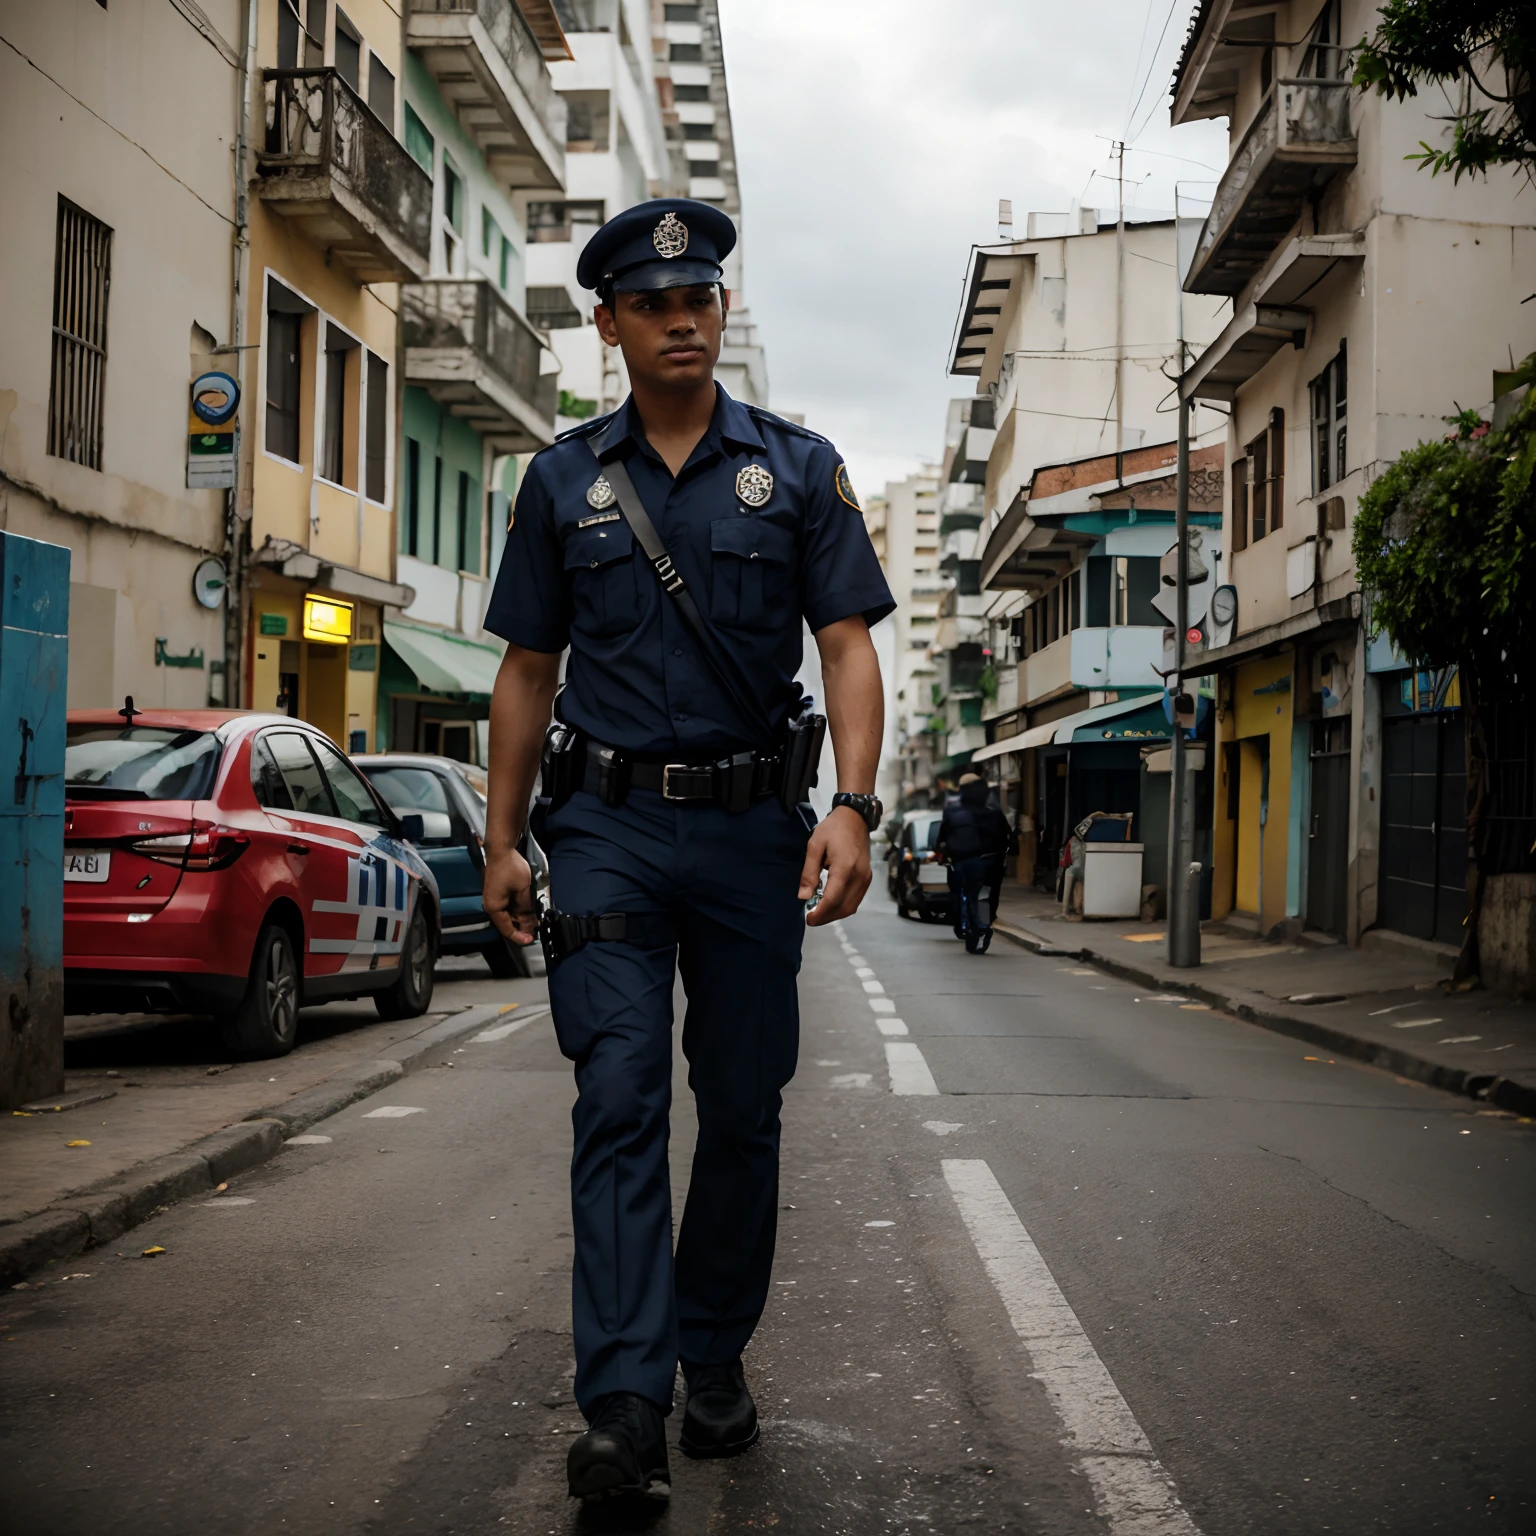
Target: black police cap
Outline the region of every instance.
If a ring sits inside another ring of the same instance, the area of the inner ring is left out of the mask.
[[[611,291],[638,292],[721,281],[724,259],[736,245],[737,231],[727,214],[707,203],[683,198],[654,199],[624,210],[599,228],[585,246],[578,261],[577,280],[581,287],[601,293]]]

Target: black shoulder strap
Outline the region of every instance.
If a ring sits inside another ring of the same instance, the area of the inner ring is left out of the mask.
[[[621,459],[601,463],[602,472],[613,490],[620,509],[661,582],[663,590],[675,601],[679,614],[698,643],[707,662],[741,716],[755,726],[764,747],[773,747],[777,733],[755,692],[740,671],[734,659],[713,634],[662,543]]]

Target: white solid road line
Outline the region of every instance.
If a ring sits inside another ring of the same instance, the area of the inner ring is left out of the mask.
[[[491,1043],[507,1038],[533,1020],[550,1012],[549,1006],[540,1006],[525,1012],[520,1011],[517,1017],[506,1023],[489,1028],[473,1036],[468,1043]]]
[[[929,1068],[918,1046],[910,1041],[888,1041],[884,1045],[890,1077],[892,1094],[900,1096],[936,1096],[939,1091]]]
[[[1066,1431],[1065,1441],[1094,1490],[1099,1512],[1115,1536],[1199,1536],[1198,1530],[1180,1503],[1172,1483],[988,1164],[983,1160],[942,1160],[944,1175],[984,1265],[1033,1364],[1033,1376],[1041,1382]]]

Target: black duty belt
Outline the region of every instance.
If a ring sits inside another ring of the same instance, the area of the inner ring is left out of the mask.
[[[561,960],[594,942],[623,942],[643,948],[657,948],[676,942],[676,928],[671,918],[661,914],[617,912],[574,914],[549,910],[541,915],[539,933],[547,966],[552,967]]]
[[[588,739],[585,745],[585,761],[581,787],[609,805],[621,805],[630,789],[650,790],[670,802],[717,805],[730,812],[744,811],[755,801],[778,793],[783,771],[782,755],[743,751],[708,762],[664,762],[638,758]]]

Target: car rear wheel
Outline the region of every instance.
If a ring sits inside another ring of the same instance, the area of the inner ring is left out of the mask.
[[[426,1012],[430,1005],[434,986],[434,945],[423,906],[419,901],[407,929],[402,947],[399,973],[393,985],[374,996],[376,1010],[381,1018],[388,1020],[416,1017]]]
[[[296,1040],[301,991],[300,978],[292,939],[285,928],[272,922],[262,929],[255,947],[247,991],[235,1013],[224,1023],[223,1032],[227,1045],[239,1054],[272,1058],[292,1051]]]
[[[498,935],[494,944],[482,952],[493,977],[500,979],[526,978],[532,974],[528,956],[528,947],[511,943]]]

